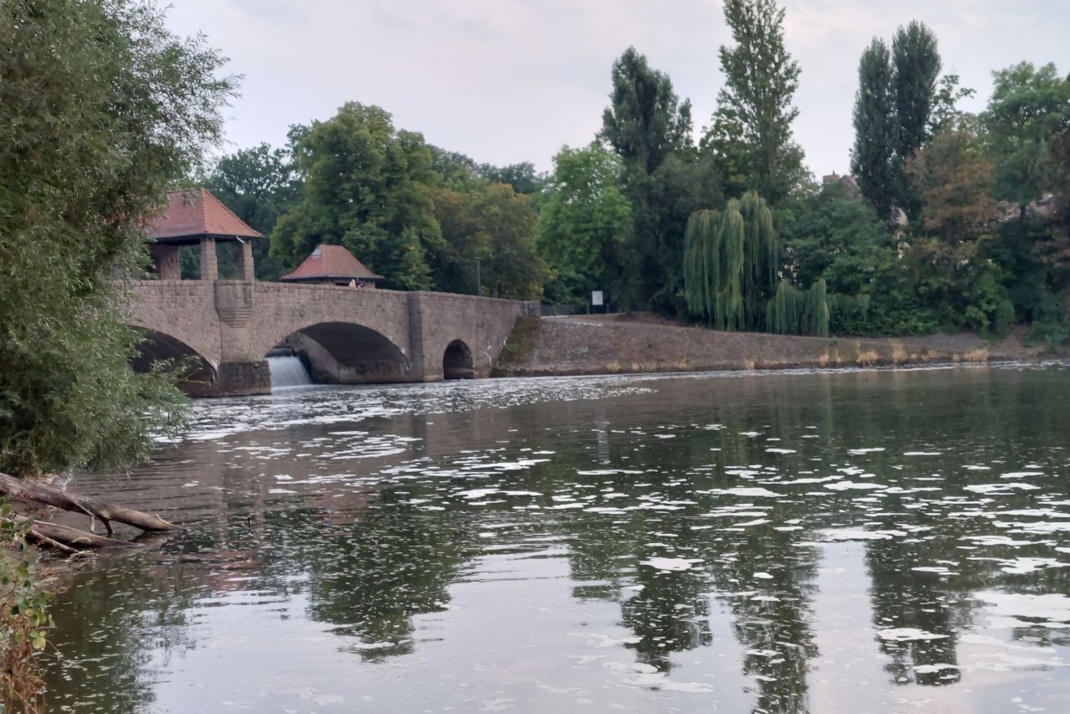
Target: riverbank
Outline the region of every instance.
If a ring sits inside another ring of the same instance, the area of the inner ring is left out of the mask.
[[[888,366],[939,363],[971,363],[1039,358],[1040,351],[1023,346],[1018,333],[998,342],[989,342],[973,334],[937,335],[889,339],[799,337],[766,334],[718,332],[699,327],[684,327],[646,316],[610,316],[540,319],[523,318],[516,324],[493,373],[500,377],[647,373],[769,369]]]

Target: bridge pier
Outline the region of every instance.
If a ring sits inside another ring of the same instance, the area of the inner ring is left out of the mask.
[[[217,372],[217,377],[213,387],[211,396],[247,396],[271,394],[271,379],[269,365],[265,358],[257,361],[243,362],[228,362],[221,364]]]

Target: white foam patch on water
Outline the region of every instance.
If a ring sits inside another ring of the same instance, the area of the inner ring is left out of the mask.
[[[878,531],[842,530],[827,530],[818,533],[824,542],[832,542],[866,541],[889,540],[898,537],[905,537],[908,533],[896,530]]]
[[[1063,563],[1051,558],[1040,558],[1024,557],[1009,561],[1005,561],[1001,571],[1010,574],[1027,574],[1041,570],[1069,567],[1070,564]]]
[[[882,640],[896,642],[929,641],[947,639],[948,635],[935,634],[915,628],[892,628],[878,631],[877,636]]]
[[[987,536],[967,536],[962,539],[972,542],[979,546],[986,547],[1006,546],[1013,547],[1032,545],[1034,541],[1026,540],[1016,540],[1007,536],[985,535]]]
[[[875,483],[863,483],[848,481],[838,481],[838,482],[826,484],[824,488],[835,491],[864,490],[883,490],[887,487],[883,485]]]
[[[670,571],[677,572],[690,570],[695,563],[701,562],[700,560],[696,560],[656,557],[640,562],[640,565],[648,566],[660,571]]]
[[[864,455],[872,453],[878,453],[886,451],[886,449],[881,447],[873,447],[871,448],[861,448],[849,450],[848,453],[851,455]]]
[[[783,448],[768,448],[765,453],[776,454],[781,454],[785,455],[798,453],[796,450]]]
[[[924,566],[920,567],[915,567],[911,569],[913,572],[929,573],[941,575],[952,575],[957,574],[951,571],[945,566]]]
[[[951,664],[942,663],[940,664],[920,665],[913,667],[913,671],[917,674],[935,674],[944,671],[955,671],[959,670],[959,667]]]
[[[1043,594],[1039,595],[993,592],[978,593],[976,597],[984,604],[984,609],[990,616],[1008,618],[1019,622],[1024,625],[1035,625],[1037,620],[1045,620],[1047,627],[1070,628],[1070,597],[1059,594]]]
[[[903,453],[905,457],[930,457],[940,456],[944,455],[940,452],[932,452],[915,451]]]
[[[1044,522],[1028,523],[1006,522],[996,521],[994,524],[997,528],[1006,529],[1015,534],[1050,534],[1064,532],[1070,532],[1070,522]]]
[[[1029,477],[1036,477],[1046,475],[1042,472],[1034,471],[1022,471],[1020,472],[1014,472],[1002,474],[1000,478],[1005,479],[1017,479]]]
[[[769,489],[754,487],[750,488],[746,487],[739,487],[730,489],[713,490],[705,492],[711,495],[726,495],[750,498],[782,498],[784,494],[780,494],[767,490]]]
[[[614,469],[602,469],[600,470],[596,470],[576,471],[577,475],[584,476],[600,476],[623,475],[640,475],[644,472],[636,470]]]
[[[1017,490],[1025,491],[1040,490],[1040,487],[1025,483],[1008,483],[1006,484],[982,484],[967,486],[963,489],[975,493],[988,495],[993,494],[1007,494]]]

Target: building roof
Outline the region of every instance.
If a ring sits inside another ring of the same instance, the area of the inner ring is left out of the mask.
[[[149,226],[148,237],[157,242],[176,244],[197,242],[204,237],[223,239],[248,238],[263,238],[262,234],[247,225],[205,188],[169,192],[168,197],[169,202],[165,211]]]
[[[320,244],[296,271],[280,278],[281,281],[305,282],[324,281],[338,281],[355,279],[359,281],[377,281],[385,279],[372,272],[355,257],[344,246]]]

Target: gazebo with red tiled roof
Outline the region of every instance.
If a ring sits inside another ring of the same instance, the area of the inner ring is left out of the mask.
[[[295,271],[280,278],[282,282],[331,284],[373,288],[377,282],[384,280],[382,276],[375,274],[365,266],[343,246],[320,244],[311,254]]]
[[[201,248],[201,280],[216,280],[218,276],[216,242],[239,242],[242,246],[239,263],[239,275],[242,280],[254,280],[254,270],[251,240],[260,239],[265,236],[247,225],[205,188],[174,191],[168,194],[168,205],[147,229],[147,236],[152,242],[152,257],[162,280],[181,280],[181,274],[178,247],[199,244]]]

